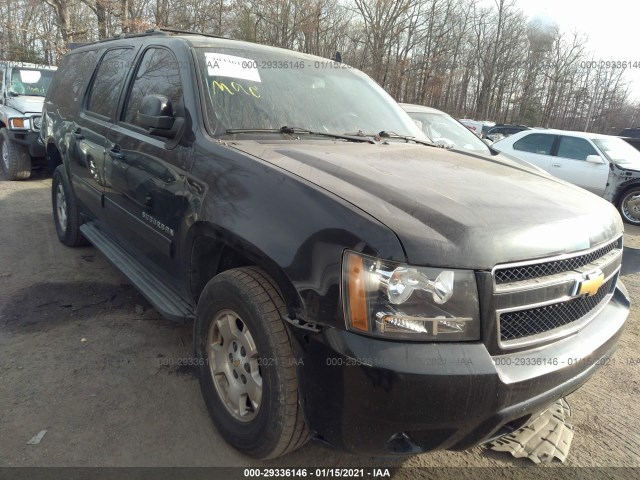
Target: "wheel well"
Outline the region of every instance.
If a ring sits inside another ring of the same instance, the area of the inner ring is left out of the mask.
[[[50,172],[52,173],[58,165],[62,164],[62,158],[59,151],[55,145],[51,143],[47,145],[46,154]]]
[[[297,312],[301,311],[301,304],[297,292],[284,273],[276,266],[263,262],[252,260],[249,255],[242,253],[237,249],[207,235],[202,235],[195,238],[192,247],[189,273],[191,290],[194,300],[197,302],[205,286],[211,278],[227,270],[247,266],[257,266],[262,268],[272,277],[283,296],[290,318],[298,318]]]

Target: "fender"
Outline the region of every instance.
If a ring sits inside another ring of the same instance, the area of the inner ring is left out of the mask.
[[[615,204],[618,203],[620,195],[629,188],[633,186],[640,186],[640,171],[637,171],[623,168],[615,164],[610,163],[610,172],[607,181],[607,185],[603,194],[603,198]]]

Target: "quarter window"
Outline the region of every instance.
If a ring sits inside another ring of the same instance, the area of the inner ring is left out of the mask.
[[[174,114],[178,114],[182,104],[182,90],[180,78],[179,65],[175,57],[170,51],[160,48],[151,48],[145,52],[137,71],[134,80],[125,108],[123,120],[127,123],[137,126],[137,113],[144,97],[151,94],[163,95],[171,101],[174,110]]]
[[[587,155],[596,155],[598,154],[592,145],[586,140],[581,138],[562,136],[560,142],[557,154],[557,156],[577,160],[586,160]]]
[[[514,150],[516,150],[533,153],[544,155],[550,155],[553,144],[555,139],[555,135],[543,134],[529,134],[518,140],[513,145]]]
[[[97,60],[97,51],[92,50],[78,53],[72,53],[65,56],[59,69],[53,79],[47,95],[47,101],[55,100],[57,107],[64,116],[71,114],[78,103],[84,90],[86,83],[86,79],[90,78],[95,68]]]

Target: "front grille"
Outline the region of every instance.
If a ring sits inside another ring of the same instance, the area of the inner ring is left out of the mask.
[[[621,248],[621,239],[585,254],[569,258],[534,264],[517,266],[496,270],[495,275],[495,284],[503,284],[526,280],[534,278],[547,276],[576,269],[592,263],[617,248]]]
[[[503,349],[521,348],[560,338],[580,329],[595,317],[596,312],[614,289],[620,270],[622,255],[622,236],[615,240],[588,251],[577,252],[573,255],[560,256],[508,265],[497,265],[493,272],[493,285],[495,312],[499,347]],[[576,292],[587,278],[586,273],[590,274],[599,273],[606,281],[593,296],[576,297]]]
[[[500,317],[500,337],[503,342],[520,339],[549,331],[567,325],[580,319],[597,307],[613,289],[617,276],[616,274],[602,286],[595,295],[588,297],[580,297],[564,302],[524,310],[502,313]]]

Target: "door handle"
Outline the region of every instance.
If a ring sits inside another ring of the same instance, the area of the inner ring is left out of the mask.
[[[79,140],[84,139],[84,135],[82,133],[81,128],[77,127],[72,133],[72,134],[76,140]]]
[[[120,147],[119,146],[115,146],[109,150],[109,156],[114,160],[122,160],[126,157],[125,156],[121,151]]]
[[[561,167],[561,164],[559,163],[552,163],[552,167]]]

